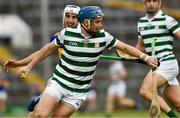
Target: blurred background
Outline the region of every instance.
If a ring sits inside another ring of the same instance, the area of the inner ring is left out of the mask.
[[[105,14],[104,21],[104,29],[112,34],[122,41],[134,46],[135,46],[137,39],[137,32],[136,28],[137,22],[139,18],[145,15],[144,9],[143,5],[142,0],[0,0],[0,63],[1,65],[9,58],[21,59],[27,56],[31,53],[41,48],[45,44],[49,42],[50,35],[56,33],[62,29],[62,11],[66,5],[72,4],[80,6],[80,7],[88,5],[96,5],[100,6],[103,10]],[[46,81],[48,80],[54,67],[58,61],[57,55],[55,54],[36,66],[33,70],[28,79],[20,81],[16,79],[16,69],[11,70],[8,72],[2,72],[3,77],[7,79],[8,86],[7,87],[8,96],[7,101],[7,106],[4,113],[4,116],[16,116],[18,115],[23,116],[27,113],[26,107],[32,95],[36,94],[41,92],[45,86]],[[127,96],[133,99],[142,104],[142,109],[148,109],[149,104],[142,99],[139,95],[138,91],[141,83],[146,73],[149,69],[146,65],[127,62],[124,62],[125,66],[128,72],[128,75],[126,79],[127,85]],[[108,69],[110,61],[105,60],[101,60],[98,65],[95,77],[94,78],[96,82],[96,88],[97,95],[96,110],[102,112],[105,110],[105,99],[108,82],[107,75],[108,77]],[[162,10],[167,14],[173,16],[176,20],[180,22],[180,0],[162,0]],[[176,40],[174,42],[174,52],[177,58],[180,59],[180,41]],[[108,55],[112,54],[112,51],[108,51],[103,52]],[[83,108],[79,110],[83,111]],[[180,77],[178,76],[178,77],[180,81]]]

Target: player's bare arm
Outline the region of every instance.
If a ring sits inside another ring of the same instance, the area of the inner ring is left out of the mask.
[[[37,51],[33,53],[27,57],[26,57],[23,59],[16,61],[17,66],[24,66],[31,62],[34,56],[36,56],[36,52],[37,53],[39,52]]]
[[[31,62],[33,58],[36,54],[37,53],[39,52],[37,51],[27,57],[25,57],[25,58],[20,60],[10,59],[7,61],[6,60],[5,67],[7,66],[10,67],[15,67],[24,66]]]
[[[116,48],[124,52],[125,53],[130,54],[128,55],[134,56],[143,60],[148,63],[148,65],[152,66],[153,67],[157,67],[158,66],[158,62],[156,58],[149,56],[146,54],[145,54],[139,50],[135,48],[120,41],[119,41],[117,45],[116,44]]]
[[[4,69],[7,70],[10,68],[15,67],[24,66],[31,62],[34,56],[35,58],[35,56],[39,54],[37,53],[41,50],[39,50],[33,53],[27,57],[24,58],[20,60],[10,59],[6,61],[4,65]]]
[[[45,46],[38,51],[36,52],[38,53],[35,53],[32,60],[27,66],[31,69],[39,62],[43,60],[49,56],[50,55],[57,50],[58,47],[53,43],[55,42],[52,42],[45,45]]]
[[[180,31],[179,31],[175,33],[175,35],[179,40],[180,38]]]
[[[48,56],[53,53],[53,51],[49,52],[48,51],[46,52],[43,50],[47,50],[49,45],[51,44],[48,44],[44,46],[44,47],[37,51],[33,53],[27,57],[23,59],[19,60],[18,61],[14,59],[10,59],[5,62],[4,65],[4,69],[7,70],[10,68],[15,67],[24,66],[30,63],[33,59],[34,58],[40,56],[38,55],[44,54],[41,60],[43,60]],[[52,47],[51,45],[50,48]],[[44,53],[46,53],[45,55]]]
[[[58,47],[53,43],[55,42],[52,42],[45,45],[45,46],[35,53],[32,57],[33,57],[31,62],[27,65],[20,68],[17,73],[17,77],[19,78],[23,78],[22,75],[23,73],[25,77],[26,77],[35,65],[39,62],[43,60],[49,56],[50,55],[57,50]]]

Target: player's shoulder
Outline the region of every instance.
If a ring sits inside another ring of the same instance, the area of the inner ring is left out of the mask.
[[[56,33],[51,34],[49,39],[51,43],[56,37],[58,37],[60,34],[60,32],[56,32]]]
[[[102,37],[108,37],[106,38],[111,37],[112,37],[112,34],[107,31],[106,32],[103,28],[98,34],[102,36],[100,37],[104,36]]]
[[[56,36],[60,35],[60,32],[57,32],[53,35]]]
[[[143,23],[148,22],[147,17],[145,16],[143,17],[141,17],[138,21],[138,23]]]
[[[174,21],[176,19],[173,17],[168,15],[164,15],[166,16],[166,20],[167,22],[170,21]]]
[[[99,33],[102,33],[106,36],[111,35],[107,30],[106,32],[103,28]]]

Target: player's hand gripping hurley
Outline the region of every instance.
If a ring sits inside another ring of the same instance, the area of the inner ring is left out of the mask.
[[[156,68],[152,68],[151,72],[152,70],[152,97],[151,104],[149,112],[150,117],[156,118],[160,116],[160,111],[161,113],[159,104],[158,100],[157,87],[156,72]],[[152,56],[155,56],[155,43],[157,39],[156,36],[153,40],[152,44],[151,42],[152,52]]]

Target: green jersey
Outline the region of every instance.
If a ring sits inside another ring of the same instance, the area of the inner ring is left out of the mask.
[[[147,53],[148,54],[150,55],[152,50],[151,43],[153,40],[153,38],[157,38],[156,43],[156,48],[155,46],[156,53],[156,57],[160,59],[160,61],[174,60],[176,59],[173,53],[173,46],[174,34],[178,31],[180,30],[180,27],[177,21],[173,18],[169,16],[162,13],[162,11],[160,11],[151,19],[150,20],[147,16],[140,18],[140,20],[138,22],[138,38],[143,40],[145,49]]]
[[[63,29],[60,33],[60,34],[55,40],[55,45],[59,45],[63,44],[64,46],[62,50],[62,55],[58,65],[56,67],[53,74],[53,79],[57,81],[60,85],[61,86],[70,91],[82,93],[83,92],[88,92],[90,85],[91,79],[93,78],[97,63],[98,63],[100,56],[105,48],[111,48],[115,46],[118,42],[118,40],[104,30],[101,30],[96,36],[84,37],[81,31],[81,26],[79,25],[75,28],[69,28]]]

